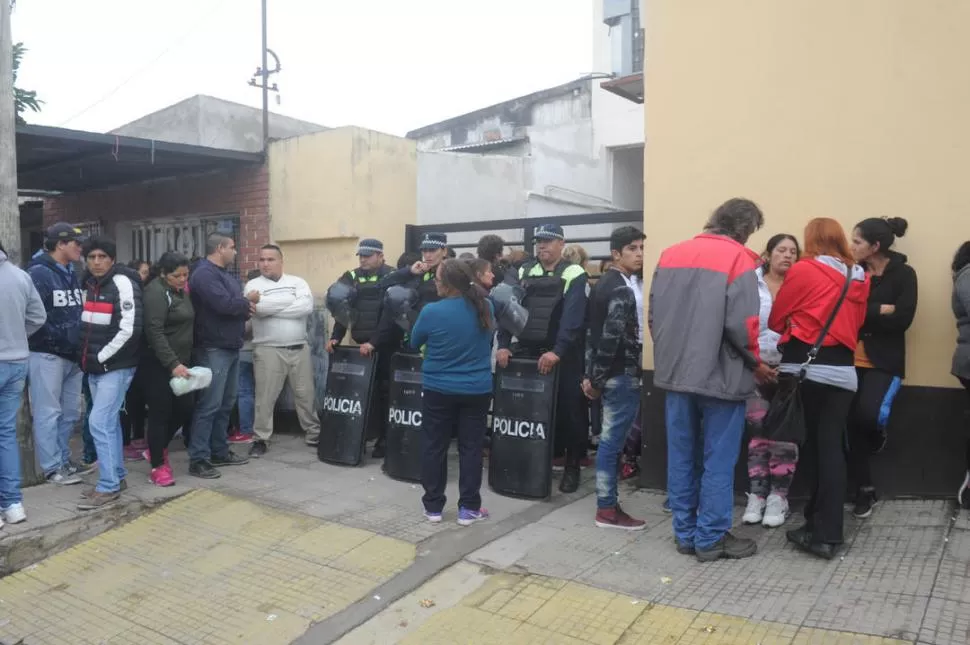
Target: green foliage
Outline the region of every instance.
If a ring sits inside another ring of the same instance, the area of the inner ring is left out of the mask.
[[[16,86],[17,76],[20,64],[24,54],[28,51],[21,41],[13,45],[13,72],[14,90],[16,113],[16,120],[18,124],[23,124],[25,121],[21,114],[29,110],[35,112],[40,112],[43,101],[37,98],[37,92],[25,90]]]

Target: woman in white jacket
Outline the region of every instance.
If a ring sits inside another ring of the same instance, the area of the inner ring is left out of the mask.
[[[760,523],[771,528],[782,526],[789,513],[787,497],[798,459],[798,446],[793,443],[774,441],[759,437],[759,430],[768,408],[768,399],[759,391],[759,397],[748,401],[747,420],[752,430],[752,437],[748,445],[748,471],[750,486],[747,507],[743,517],[744,524]],[[769,329],[767,325],[774,299],[788,271],[801,254],[796,237],[786,234],[779,234],[769,239],[762,266],[757,269],[760,300],[759,323],[759,348],[762,361],[775,367],[781,362],[781,354],[778,349],[779,334]]]

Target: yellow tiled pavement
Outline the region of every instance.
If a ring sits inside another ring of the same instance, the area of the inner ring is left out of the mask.
[[[0,581],[0,643],[24,641],[25,645],[101,644],[174,645],[181,643],[258,643],[262,645],[290,643],[313,623],[336,613],[408,566],[414,560],[415,546],[365,531],[276,510],[209,491],[195,491],[119,528],[110,531]]]
[[[591,643],[603,645],[903,645],[906,641],[751,620],[730,616],[654,604],[581,584],[530,575],[498,574],[490,578],[480,589],[464,598],[460,604],[435,614],[400,642],[409,645],[453,645],[461,643],[480,645],[569,645]]]

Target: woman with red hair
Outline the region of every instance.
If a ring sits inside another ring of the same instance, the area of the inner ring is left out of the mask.
[[[854,263],[844,230],[838,222],[829,218],[817,218],[809,222],[804,233],[805,255],[789,271],[775,299],[767,327],[782,335],[779,344],[782,356],[779,372],[791,374],[800,373],[832,312],[837,305],[846,280],[850,280],[845,298],[813,361],[808,366],[801,386],[807,432],[802,458],[811,477],[812,496],[805,509],[806,525],[787,533],[789,541],[802,550],[827,559],[834,558],[843,540],[843,505],[845,500],[847,472],[844,450],[847,419],[858,383],[854,362],[859,330],[864,322],[870,285],[864,269]]]

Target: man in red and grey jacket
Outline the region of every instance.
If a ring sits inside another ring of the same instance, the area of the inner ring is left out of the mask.
[[[743,245],[765,223],[762,213],[752,201],[731,198],[711,215],[703,234],[664,250],[652,280],[649,308],[649,325],[654,344],[654,385],[666,391],[666,423],[668,458],[668,491],[678,552],[695,555],[700,561],[749,557],[757,551],[755,541],[736,538],[730,533],[733,505],[733,477],[744,427],[745,400],[754,394],[755,381],[773,380],[775,372],[760,361],[758,346],[759,318],[759,295],[755,269],[759,257]]]

